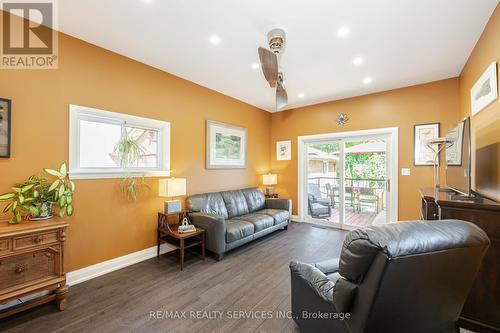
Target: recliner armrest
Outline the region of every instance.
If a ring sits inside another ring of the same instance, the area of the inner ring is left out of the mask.
[[[196,226],[204,229],[206,234],[206,248],[209,250],[218,254],[221,254],[225,252],[225,239],[226,225],[224,217],[219,215],[203,213],[189,213],[189,218],[191,223]]]
[[[329,274],[334,273],[339,271],[339,258],[332,258],[334,259],[330,259],[315,263],[313,265],[325,274]]]
[[[290,199],[279,199],[267,198],[265,202],[265,208],[268,209],[280,209],[289,211],[291,216],[292,204]]]
[[[295,261],[291,261],[289,265],[292,275],[294,275],[303,281],[314,292],[326,302],[333,305],[333,292],[335,285],[335,283],[328,279],[328,278],[322,271],[315,267],[311,265]]]

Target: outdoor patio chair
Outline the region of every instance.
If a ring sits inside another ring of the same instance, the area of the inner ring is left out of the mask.
[[[345,187],[345,200],[346,206],[348,203],[350,207],[353,208],[353,211],[356,211],[358,204],[358,195],[357,188],[349,187]],[[335,208],[335,204],[340,202],[339,199],[339,186],[332,187],[330,183],[325,184],[327,195],[330,200],[332,208]]]
[[[380,194],[380,189],[372,188],[368,188],[363,187],[359,188],[358,187],[359,195],[357,203],[357,208],[358,212],[362,212],[362,207],[369,207],[374,208],[377,214],[383,208],[381,204],[382,202],[382,197]]]
[[[321,196],[323,195],[318,184],[308,183],[308,207],[310,216],[314,218],[326,218],[330,217],[331,213],[331,203],[329,198]]]

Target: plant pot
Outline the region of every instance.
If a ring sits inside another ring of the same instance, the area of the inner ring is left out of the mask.
[[[35,220],[33,221],[40,220],[44,220],[49,219],[53,217],[52,212],[52,203],[50,202],[43,202],[41,205],[39,213],[37,216],[30,216],[29,220]]]

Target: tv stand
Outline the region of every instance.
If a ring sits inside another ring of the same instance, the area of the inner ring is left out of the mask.
[[[495,202],[477,195],[471,197],[460,195],[456,192],[443,192],[431,188],[420,190],[422,205],[422,220],[456,219],[468,221],[475,224],[485,231],[490,239],[491,244],[482,262],[475,281],[464,306],[459,321],[459,326],[479,333],[486,332],[500,332],[500,312],[498,306],[500,302],[500,285],[496,282],[500,274],[500,203]]]

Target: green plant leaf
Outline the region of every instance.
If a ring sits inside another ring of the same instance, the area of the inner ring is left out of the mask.
[[[59,186],[60,180],[58,179],[56,180],[52,183],[47,191],[50,192],[51,192]]]
[[[60,170],[59,171],[62,176],[62,178],[65,178],[67,175],[67,163],[65,162],[63,162],[60,167]]]
[[[20,204],[24,203],[24,199],[25,199],[23,195],[21,194],[19,194],[19,202]]]
[[[5,213],[10,210],[13,205],[12,201],[11,203],[10,203],[6,206],[5,207],[3,210],[3,213]]]
[[[73,181],[70,181],[70,187],[72,192],[76,191],[75,190],[75,185]]]
[[[26,192],[35,186],[35,184],[30,184],[23,186],[21,189],[21,193],[25,193]]]
[[[35,190],[33,192],[33,196],[34,198],[38,198],[40,194],[39,191]]]
[[[59,197],[63,196],[63,195],[65,191],[65,186],[66,185],[62,184],[61,185],[59,188],[58,195]]]
[[[68,195],[67,193],[66,197],[67,199],[66,200],[68,204],[71,204],[72,202],[72,195]]]
[[[20,213],[18,212],[20,211],[16,211],[15,214],[15,219],[17,223],[20,223],[22,221],[22,217]]]
[[[39,215],[39,211],[36,207],[32,206],[31,207],[30,205],[29,210],[32,215],[33,216],[37,216]]]
[[[64,178],[62,174],[60,172],[53,169],[45,168],[44,171],[49,174],[59,178]]]
[[[66,211],[68,216],[72,216],[73,214],[73,207],[70,203],[66,208]]]
[[[0,202],[1,202],[7,201],[15,197],[15,193],[14,193],[11,192],[7,193],[0,195]]]
[[[21,193],[21,188],[17,187],[13,187],[11,188],[14,192],[18,193]]]
[[[65,207],[66,205],[66,196],[62,195],[64,196],[62,196],[59,198],[59,202],[58,203],[61,208]]]
[[[15,201],[14,200],[12,210],[15,211],[17,207],[18,203],[19,202]]]

